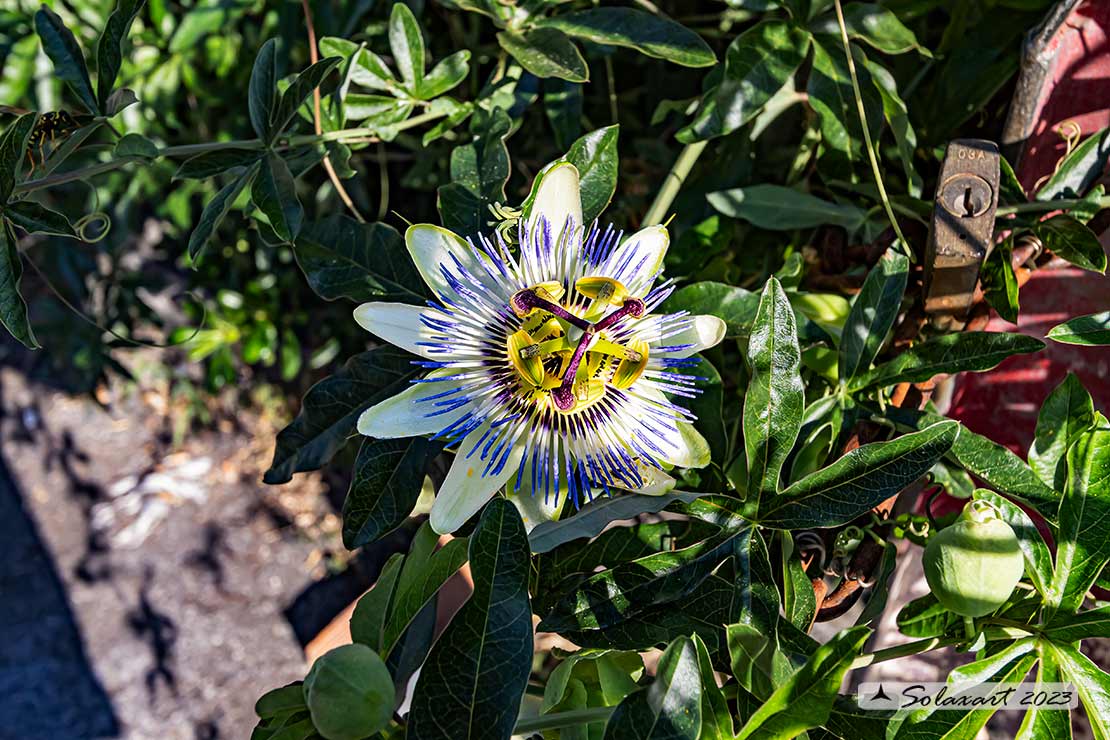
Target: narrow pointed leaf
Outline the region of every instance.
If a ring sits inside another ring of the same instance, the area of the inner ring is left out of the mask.
[[[1070,711],[1066,709],[1053,708],[1033,705],[1026,711],[1014,740],[1072,740]],[[1056,656],[1045,643],[1041,641],[1038,645],[1038,661],[1035,679],[1037,684],[1056,683],[1063,683],[1063,677]]]
[[[1103,175],[1110,160],[1110,129],[1106,129],[1090,136],[1071,151],[1059,164],[1052,175],[1036,193],[1036,199],[1044,201],[1060,198],[1077,198],[1086,194],[1091,185]]]
[[[20,282],[22,274],[22,264],[15,237],[9,223],[0,217],[0,321],[12,336],[30,349],[35,349],[39,347],[29,322],[26,305],[19,291]]]
[[[1034,233],[1040,238],[1045,248],[1079,268],[1104,274],[1107,267],[1107,256],[1096,234],[1088,227],[1071,216],[1061,214],[1036,224],[1033,228]]]
[[[712,66],[716,61],[713,51],[696,33],[671,20],[636,9],[619,7],[602,7],[563,14],[541,20],[542,26],[557,28],[567,34],[597,43],[632,48],[648,56],[659,58],[685,66],[698,67]]]
[[[850,38],[863,42],[886,54],[901,54],[916,50],[923,52],[926,56],[931,56],[929,50],[919,44],[913,32],[907,28],[893,11],[875,3],[850,3],[844,9],[845,25]],[[839,35],[839,28],[835,17],[827,13],[822,19],[810,26],[816,33]]]
[[[1065,678],[1075,685],[1089,720],[1092,733],[1096,740],[1107,740],[1110,736],[1110,676],[1074,646],[1052,642],[1047,645],[1048,652],[1052,654]]]
[[[1061,643],[1072,643],[1092,638],[1110,638],[1110,604],[1082,611],[1076,614],[1057,613],[1049,620],[1044,629],[1045,635],[1053,641]]]
[[[339,57],[328,57],[318,61],[299,73],[281,95],[274,116],[273,131],[276,136],[284,131],[305,101],[335,67],[343,60]]]
[[[259,163],[258,170],[252,182],[251,195],[253,203],[264,213],[277,236],[286,241],[293,241],[299,233],[303,219],[303,209],[297,197],[294,178],[285,161],[273,151],[269,151]]]
[[[918,432],[899,437],[891,441],[868,444],[849,452],[831,465],[798,481],[764,503],[759,512],[759,524],[776,528],[791,529],[834,526],[848,522],[894,495],[929,471],[951,448],[959,430],[959,423],[945,420]]]
[[[604,740],[699,740],[702,726],[702,686],[697,649],[689,637],[680,637],[671,643],[660,658],[655,678],[651,685],[626,697],[616,708],[605,728]]]
[[[77,238],[77,234],[67,218],[62,214],[33,201],[25,200],[11,203],[3,210],[5,216],[17,227],[30,234],[47,234]]]
[[[748,354],[751,376],[744,402],[743,420],[744,440],[748,463],[749,488],[764,499],[778,492],[782,464],[792,449],[798,435],[805,402],[800,370],[801,358],[793,309],[778,280],[772,277],[764,289],[749,340]]]
[[[505,498],[495,498],[487,505],[470,540],[469,555],[475,591],[452,620],[433,647],[417,681],[408,718],[407,737],[413,740],[507,740],[511,737],[531,669],[533,646],[531,612],[527,588],[530,564],[528,544],[524,526],[514,505]]]
[[[572,82],[583,83],[589,80],[589,71],[586,63],[577,47],[566,34],[555,28],[540,27],[523,33],[518,33],[511,31],[502,31],[497,34],[498,44],[528,71],[540,78],[557,78]]]
[[[278,93],[277,86],[278,77],[277,64],[277,43],[275,39],[270,39],[263,44],[255,60],[250,79],[248,91],[248,106],[250,119],[256,134],[265,141],[270,141]]]
[[[612,125],[587,133],[573,142],[564,158],[575,166],[579,173],[583,220],[583,224],[587,226],[600,216],[609,205],[617,186],[619,158],[617,145],[619,132],[619,125]]]
[[[261,149],[230,148],[214,150],[197,155],[184,161],[174,175],[174,179],[205,179],[232,170],[239,170],[250,166],[259,161],[266,153]]]
[[[925,382],[938,375],[972,371],[978,372],[991,369],[1010,356],[1040,351],[1045,344],[1034,337],[1013,333],[989,332],[963,332],[941,335],[912,346],[892,360],[882,364],[850,381],[849,388],[854,391],[877,387],[884,387],[906,382],[910,383]]]
[[[215,196],[206,204],[190,237],[188,245],[188,253],[195,269],[203,257],[209,242],[215,234],[220,224],[227,215],[239,195],[251,179],[255,171],[253,167],[219,190]]]
[[[1073,612],[1079,608],[1091,587],[1110,559],[1110,537],[1105,536],[1110,520],[1110,429],[1096,429],[1080,436],[1067,452],[1068,479],[1059,510],[1055,574],[1046,602],[1062,611]]]
[[[422,83],[425,69],[425,48],[419,24],[412,12],[404,3],[395,3],[392,8],[388,30],[389,42],[396,66],[400,72],[409,92],[416,93]]]
[[[414,373],[410,354],[387,346],[356,355],[333,375],[323,379],[309,389],[302,402],[300,412],[293,422],[279,433],[273,461],[264,478],[267,484],[287,483],[295,472],[318,469],[340,449],[356,431],[357,419],[362,412],[379,401],[396,394],[405,388]]]
[[[381,223],[363,224],[341,214],[305,224],[296,240],[294,254],[312,289],[325,300],[345,298],[358,302],[371,301],[400,301],[420,304],[426,299],[422,281],[414,266],[400,234],[391,226]]]
[[[117,5],[109,17],[97,45],[97,99],[101,110],[107,110],[107,101],[113,90],[122,62],[122,46],[129,33],[132,23],[144,5],[145,0],[118,0]]]
[[[1052,328],[1047,334],[1048,338],[1060,343],[1087,346],[1095,346],[1110,345],[1110,311],[1077,317],[1069,320]]]
[[[909,265],[907,257],[891,248],[886,251],[878,263],[870,270],[859,293],[854,299],[842,334],[838,357],[839,377],[842,383],[868,369],[882,346],[898,314],[907,282]]]
[[[43,49],[54,65],[55,75],[64,82],[78,98],[89,113],[95,114],[100,112],[83,53],[74,35],[64,24],[61,18],[50,8],[43,6],[35,14],[35,29],[42,42]]]
[[[1046,398],[1039,412],[1035,432],[1034,441],[1028,453],[1028,459],[1030,466],[1046,484],[1059,491],[1063,491],[1067,480],[1066,452],[1071,443],[1081,434],[1089,430],[1095,422],[1093,401],[1090,394],[1074,374],[1070,373]]]
[[[852,232],[858,229],[866,219],[866,212],[852,203],[835,203],[785,186],[762,184],[710,193],[707,197],[711,205],[719,212],[730,217],[744,219],[761,228],[773,230],[788,230],[810,228],[822,225],[840,225]]]
[[[807,85],[809,103],[817,113],[824,144],[853,160],[865,160],[863,132],[845,54],[839,38],[832,36],[815,37],[812,68]],[[867,58],[859,47],[852,47],[856,71],[865,111],[865,118],[872,141],[877,140],[883,119],[883,99],[868,70]]]

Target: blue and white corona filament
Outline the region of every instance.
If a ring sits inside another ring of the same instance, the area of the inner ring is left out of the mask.
[[[423,224],[409,227],[405,241],[418,270],[437,298],[426,306],[378,302],[362,304],[355,312],[356,321],[376,336],[421,357],[416,362],[429,371],[405,391],[365,411],[357,426],[362,434],[382,438],[428,435],[458,446],[456,458],[432,505],[431,524],[438,533],[453,532],[503,486],[517,503],[529,527],[551,516],[567,497],[577,504],[615,488],[657,494],[673,488],[672,467],[702,467],[708,463],[708,446],[691,424],[693,415],[673,399],[696,396],[698,379],[690,370],[694,354],[721,341],[724,324],[716,317],[652,313],[673,289],[667,281],[657,285],[669,239],[663,226],[648,227],[623,240],[613,229],[583,228],[577,169],[558,162],[538,174],[519,225],[519,249],[512,248],[499,236],[466,240],[440,227]]]

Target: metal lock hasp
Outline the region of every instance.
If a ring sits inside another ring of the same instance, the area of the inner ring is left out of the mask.
[[[936,189],[933,216],[925,262],[925,311],[930,314],[962,319],[970,308],[976,288],[981,266],[990,248],[998,199],[1000,163],[998,146],[993,142],[977,139],[960,139],[949,142]]]

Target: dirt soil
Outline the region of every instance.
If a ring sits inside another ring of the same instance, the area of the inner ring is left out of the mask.
[[[303,642],[322,617],[310,598],[341,552],[337,521],[318,477],[304,476],[281,489],[261,485],[261,472],[270,460],[273,431],[258,417],[211,432],[188,435],[182,445],[173,446],[169,393],[121,386],[101,394],[108,407],[28,384],[21,374],[7,368],[0,372],[0,533],[7,553],[0,577],[0,715],[0,738],[27,740],[102,738],[208,739],[248,737],[254,724],[253,701],[264,691],[304,676]]]

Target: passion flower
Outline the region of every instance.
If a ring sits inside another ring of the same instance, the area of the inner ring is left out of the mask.
[[[924,552],[923,563],[927,582],[939,603],[952,612],[967,617],[980,617],[997,609],[1007,600],[1024,573],[1024,562],[1017,538],[1012,528],[1000,518],[996,509],[987,502],[976,500],[967,505],[956,522],[929,539]]]
[[[541,172],[521,212],[516,242],[505,241],[502,231],[467,239],[434,225],[416,224],[404,236],[415,265],[436,298],[424,306],[381,302],[365,303],[354,312],[357,321],[376,336],[419,356],[415,363],[429,371],[403,392],[368,409],[358,421],[358,432],[378,439],[426,435],[458,447],[454,463],[440,487],[430,513],[431,526],[439,533],[452,533],[502,488],[523,508],[526,527],[554,514],[567,497],[576,504],[615,488],[657,495],[676,485],[669,469],[702,467],[709,463],[709,446],[691,424],[695,416],[678,402],[698,394],[695,354],[722,341],[726,325],[717,317],[658,311],[674,288],[670,281],[659,282],[670,237],[663,226],[649,226],[625,238],[615,229],[584,224],[578,171],[568,163],[558,161]]]

